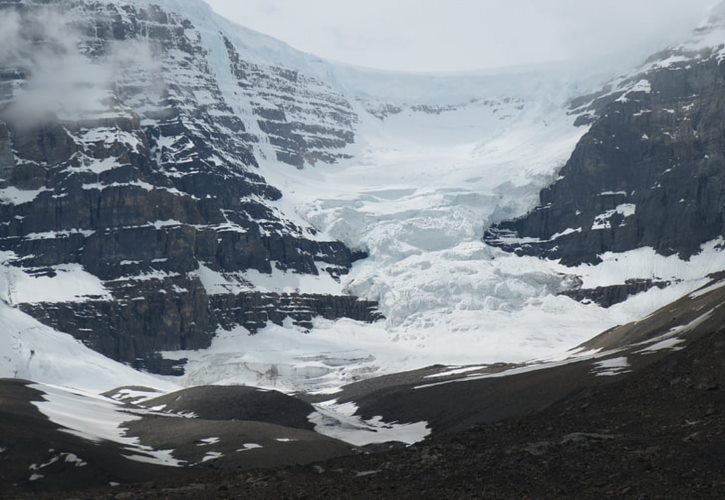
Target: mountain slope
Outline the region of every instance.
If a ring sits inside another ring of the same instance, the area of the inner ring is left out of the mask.
[[[2,62],[0,153],[3,267],[0,288],[4,300],[109,357],[154,372],[178,375],[182,384],[249,383],[287,390],[331,390],[355,379],[439,363],[518,362],[558,355],[610,327],[638,319],[704,283],[706,275],[723,269],[723,255],[712,241],[700,258],[690,262],[647,254],[650,240],[669,237],[647,221],[647,237],[611,249],[635,249],[628,254],[583,258],[552,251],[563,262],[517,257],[481,241],[487,227],[523,215],[537,204],[537,193],[557,181],[558,168],[590,153],[587,145],[603,125],[591,122],[605,106],[635,106],[637,80],[624,78],[611,90],[577,99],[599,88],[602,72],[562,66],[454,75],[406,75],[362,70],[328,63],[217,17],[203,2],[162,1],[160,8],[141,2],[43,2],[4,0],[13,52]],[[587,198],[586,218],[625,216]],[[577,240],[566,219],[548,237]],[[700,248],[707,231],[688,244],[690,253]],[[659,86],[680,85],[664,71]],[[563,265],[600,259],[601,266]],[[632,101],[612,103],[630,91]],[[612,231],[594,230],[591,241]]]
[[[571,264],[599,262],[601,254],[650,247],[662,255],[676,254],[686,259],[701,251],[701,244],[723,237],[723,224],[723,128],[722,101],[724,80],[722,51],[725,44],[725,25],[721,17],[712,17],[689,41],[650,58],[640,70],[622,79],[606,94],[595,99],[587,108],[595,118],[591,128],[560,172],[559,180],[541,192],[539,207],[524,217],[494,226],[485,237],[487,242],[523,254],[541,255]]]
[[[557,144],[572,142],[579,135],[556,102],[539,102],[538,85],[528,75],[440,77],[381,75],[337,68],[219,19],[202,2],[164,2],[162,8],[136,3],[41,2],[5,0],[2,4],[13,49],[2,62],[2,203],[3,299],[58,330],[67,332],[111,358],[162,373],[182,373],[183,363],[160,358],[159,352],[207,348],[218,331],[242,328],[254,334],[272,323],[282,326],[287,318],[303,331],[313,326],[315,317],[377,322],[375,289],[350,287],[356,278],[345,279],[353,264],[375,246],[412,244],[424,252],[439,245],[436,231],[418,241],[430,224],[454,211],[455,221],[441,237],[474,236],[478,217],[497,206],[495,192],[480,198],[473,187],[458,192],[453,184],[442,193],[387,190],[384,175],[368,191],[401,195],[399,215],[407,214],[409,202],[437,203],[442,195],[447,208],[426,213],[403,231],[379,242],[329,226],[347,218],[354,231],[370,231],[370,218],[331,212],[323,205],[319,215],[307,211],[316,204],[306,196],[326,184],[335,198],[363,188],[343,181],[345,175],[360,178],[358,171],[325,165],[345,160],[353,165],[371,151],[386,151],[394,141],[409,151],[416,129],[431,137],[458,121],[466,143],[453,130],[444,136],[436,155],[443,162],[458,147],[460,159],[480,146],[480,133],[491,127],[491,138],[516,121],[538,120],[533,134]],[[408,102],[386,102],[391,96],[373,96],[364,90],[398,81],[423,91]],[[380,174],[391,165],[377,156],[363,161],[363,170],[375,163]],[[543,159],[538,170],[523,174],[517,183],[528,187],[528,177],[550,169]],[[384,122],[372,115],[380,107],[398,110]],[[561,118],[550,135],[543,129],[552,111]],[[472,206],[461,211],[453,206],[468,197]],[[564,155],[570,146],[552,147],[552,155]],[[298,177],[284,162],[306,168]],[[486,190],[512,181],[504,176]],[[474,163],[465,177],[476,177]],[[359,218],[366,225],[354,229]]]
[[[3,62],[2,90],[3,181],[1,215],[4,222],[0,243],[4,256],[4,299],[60,330],[70,332],[100,352],[116,359],[166,372],[172,368],[158,359],[157,351],[207,347],[220,322],[214,300],[227,307],[244,307],[236,321],[252,329],[287,317],[304,326],[317,313],[373,321],[373,303],[358,303],[348,297],[327,297],[321,302],[296,290],[283,297],[280,290],[246,297],[242,292],[256,290],[244,272],[311,275],[333,285],[363,253],[351,251],[339,242],[319,237],[313,228],[293,222],[275,206],[282,194],[259,175],[253,146],[263,138],[249,133],[241,118],[225,99],[210,62],[210,49],[189,20],[153,7],[134,7],[117,1],[103,4],[74,2],[60,12],[66,2],[12,2],[0,4],[12,30],[8,33],[14,48]],[[55,294],[41,294],[16,284],[46,280],[66,284],[90,279],[94,287],[77,290],[57,285]],[[310,80],[290,83],[282,92],[298,89],[303,100],[327,90]],[[269,90],[255,89],[261,97],[289,76],[270,67],[268,73],[278,75]],[[281,118],[286,124],[299,118]],[[275,114],[270,107],[259,112]]]
[[[112,498],[122,492],[144,499],[163,495],[178,499],[190,494],[224,498],[245,495],[262,498],[303,495],[311,491],[330,496],[373,496],[385,498],[438,498],[444,496],[507,498],[529,496],[540,498],[626,496],[719,498],[724,483],[722,450],[725,438],[723,372],[722,306],[723,282],[719,281],[679,304],[687,309],[687,300],[716,307],[717,321],[677,332],[677,341],[664,348],[659,339],[628,348],[651,350],[629,358],[633,364],[625,369],[602,363],[597,381],[535,411],[494,418],[473,428],[434,437],[411,447],[381,449],[377,452],[352,455],[305,466],[287,468],[272,475],[265,471],[251,471],[240,474],[206,470],[185,479],[156,482],[152,491],[147,483],[93,491],[93,496]],[[469,386],[460,392],[475,396],[474,387],[485,379],[467,381],[459,373],[457,384]],[[450,416],[461,410],[464,397],[445,401]],[[493,403],[517,398],[503,384]],[[571,381],[571,364],[548,368]],[[529,377],[532,386],[536,386],[537,371],[510,377]],[[651,325],[668,316],[669,311],[652,318]],[[490,411],[484,403],[479,410]]]
[[[16,309],[0,302],[0,322],[4,328],[0,340],[0,378],[16,378],[60,386],[81,388],[94,392],[103,392],[117,387],[121,384],[128,384],[151,387],[161,390],[174,390],[178,388],[175,384],[145,373],[140,372],[93,351],[71,336],[54,330]]]
[[[43,384],[34,384],[16,379],[0,379],[0,461],[4,462],[0,476],[0,494],[13,498],[24,492],[63,492],[73,488],[92,488],[174,477],[181,482],[186,474],[195,475],[208,468],[246,469],[307,463],[350,453],[351,448],[346,444],[310,431],[269,423],[262,414],[253,415],[253,421],[235,419],[207,408],[206,418],[200,418],[191,413],[176,412],[162,404],[149,409],[141,404],[122,403],[108,398]],[[305,403],[278,394],[277,411],[283,413]],[[240,395],[228,394],[228,400],[242,406],[255,400],[254,394]],[[175,396],[182,399],[189,395],[181,393]],[[138,387],[135,394],[144,394]]]

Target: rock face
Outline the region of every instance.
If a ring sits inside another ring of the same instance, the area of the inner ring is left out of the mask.
[[[667,281],[659,282],[649,280],[627,279],[624,284],[618,285],[613,285],[587,289],[583,288],[577,288],[560,292],[560,295],[564,295],[572,298],[578,301],[588,303],[593,302],[603,307],[607,308],[613,305],[626,301],[631,296],[648,290],[655,287],[662,289],[673,283]]]
[[[4,124],[0,124],[0,174],[4,177],[14,169],[15,165],[15,159],[12,152],[9,131]]]
[[[240,324],[254,333],[271,322],[281,326],[287,317],[297,326],[311,330],[313,317],[321,317],[329,320],[345,317],[364,322],[372,322],[384,319],[377,309],[377,303],[348,296],[285,294],[276,294],[257,292],[249,292],[235,295],[220,295],[212,297],[210,301],[214,315],[214,322],[227,330]]]
[[[302,168],[305,164],[332,163],[348,156],[339,151],[354,142],[354,125],[358,120],[348,100],[321,81],[304,75],[295,70],[277,67],[265,67],[242,60],[233,43],[225,36],[224,41],[231,64],[231,68],[240,88],[249,99],[254,112],[259,117],[258,125],[267,136],[274,149],[277,160]]]
[[[642,247],[651,247],[661,254],[687,258],[700,251],[701,244],[725,235],[723,214],[725,206],[725,69],[721,45],[703,49],[703,40],[722,29],[722,21],[715,19],[710,26],[702,28],[691,42],[652,57],[639,74],[626,78],[598,96],[574,102],[582,122],[593,122],[590,130],[581,141],[555,183],[541,192],[539,206],[524,217],[495,225],[486,232],[485,241],[510,251],[562,260],[566,264],[593,263],[604,252],[622,252]]]
[[[260,175],[254,149],[261,141],[275,146],[278,158],[299,167],[318,161],[332,162],[343,156],[338,150],[353,140],[354,113],[341,96],[331,93],[321,83],[283,69],[245,63],[230,39],[216,40],[226,51],[225,67],[254,104],[248,121],[233,109],[220,86],[219,67],[211,65],[210,44],[190,21],[157,8],[81,1],[44,2],[0,0],[0,15],[14,23],[17,50],[0,61],[0,250],[7,257],[2,271],[7,290],[4,299],[115,359],[162,371],[169,367],[157,361],[157,351],[206,348],[219,326],[245,325],[256,331],[270,321],[282,322],[286,316],[305,326],[318,314],[334,319],[347,316],[366,321],[378,319],[373,305],[345,296],[238,296],[239,289],[211,300],[199,275],[200,268],[244,282],[245,272],[329,275],[331,281],[348,272],[354,261],[365,256],[290,220],[276,205],[282,194]],[[54,276],[71,268],[93,278],[97,290],[74,295],[62,289],[50,300],[18,292],[14,276]],[[235,313],[215,309],[233,306]],[[53,20],[53,30],[43,28]]]

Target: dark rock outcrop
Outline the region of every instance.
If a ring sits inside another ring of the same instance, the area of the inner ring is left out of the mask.
[[[560,292],[559,295],[567,296],[581,302],[593,302],[603,307],[607,308],[611,306],[625,301],[632,295],[644,292],[653,288],[658,288],[663,289],[671,285],[671,282],[656,282],[651,280],[629,279],[623,284],[606,286],[588,289],[580,288]]]
[[[11,144],[8,127],[4,123],[0,122],[0,178],[4,178],[13,171],[15,164],[15,159],[11,148]]]
[[[250,98],[260,129],[266,134],[275,150],[277,160],[300,168],[317,162],[332,163],[349,156],[343,152],[344,148],[354,142],[357,117],[347,99],[322,82],[290,69],[275,67],[264,67],[241,59],[238,51],[230,40],[225,37],[224,41],[231,64],[231,69],[238,81],[239,88]]]
[[[254,334],[270,322],[281,326],[286,318],[290,318],[296,326],[311,330],[313,318],[320,317],[331,320],[343,317],[365,322],[374,322],[384,318],[377,310],[377,303],[363,300],[350,296],[275,294],[254,292],[231,295],[217,295],[210,298],[215,323],[226,330],[240,324]]]
[[[538,255],[561,260],[564,264],[594,263],[604,252],[622,252],[643,247],[651,247],[664,256],[674,254],[687,258],[699,252],[702,244],[725,234],[725,66],[716,51],[708,49],[696,54],[672,52],[658,55],[647,63],[653,68],[631,78],[577,111],[593,120],[590,131],[583,137],[555,183],[541,192],[539,206],[524,217],[495,225],[486,232],[485,239],[488,243],[520,254]],[[667,58],[673,55],[683,56],[679,62],[668,62]]]
[[[47,302],[14,295],[10,285],[7,300],[54,328],[71,334],[102,354],[154,371],[178,372],[178,364],[160,359],[158,351],[207,348],[218,327],[248,326],[254,333],[269,321],[280,323],[288,316],[307,328],[315,315],[375,321],[374,304],[358,302],[354,297],[259,295],[210,299],[198,274],[201,268],[243,280],[246,271],[329,274],[334,280],[349,272],[353,262],[366,256],[337,241],[323,241],[313,228],[294,224],[275,204],[283,195],[260,174],[254,150],[263,138],[277,148],[280,159],[299,165],[341,158],[340,150],[355,139],[351,129],[356,119],[348,102],[317,81],[296,72],[244,62],[234,44],[225,38],[229,68],[239,79],[239,87],[258,103],[251,112],[262,132],[250,132],[223,92],[201,33],[186,19],[153,6],[137,7],[113,3],[63,0],[44,2],[0,0],[0,15],[19,20],[18,55],[3,59],[0,77],[0,249],[8,257],[4,265],[19,267],[27,274],[51,276],[72,265],[98,278],[106,294]],[[51,99],[41,119],[30,120],[24,111],[31,106],[17,89],[30,89],[48,53],[73,67],[88,65],[93,74],[108,75],[107,81],[88,80],[80,105],[72,94]],[[60,35],[42,28],[49,15],[56,19]]]
[[[159,358],[155,354],[161,351],[190,350],[208,348],[217,326],[209,319],[210,309],[208,297],[204,288],[199,281],[185,277],[178,277],[173,279],[117,283],[113,300],[88,300],[81,302],[19,304],[21,310],[60,331],[70,332],[87,346],[114,359],[128,363],[138,368],[168,374],[179,374],[180,364]]]

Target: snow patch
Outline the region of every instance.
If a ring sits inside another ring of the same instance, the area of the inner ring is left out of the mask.
[[[632,85],[629,89],[616,100],[618,102],[628,102],[632,94],[639,93],[649,94],[652,90],[651,84],[647,79],[642,79]]]
[[[52,190],[45,188],[34,190],[22,190],[12,186],[2,189],[0,189],[0,201],[6,204],[20,205],[34,201],[41,193]]]
[[[591,227],[592,230],[612,229],[611,219],[616,214],[618,214],[625,218],[635,215],[636,211],[636,205],[632,204],[620,204],[615,209],[609,210],[601,214],[596,216]],[[624,221],[620,223],[620,227],[624,227],[625,223]]]
[[[465,374],[470,372],[479,371],[487,368],[489,365],[483,365],[479,366],[473,366],[453,369],[438,373],[426,376],[425,378],[439,378]]]
[[[618,357],[596,362],[592,373],[598,376],[616,376],[628,372],[630,365],[626,357]]]
[[[682,338],[673,337],[655,343],[648,347],[639,351],[639,353],[646,354],[656,352],[663,350],[677,350],[680,345],[687,341]]]
[[[407,424],[385,423],[380,415],[367,421],[353,415],[357,412],[357,406],[353,403],[338,404],[335,400],[314,405],[317,411],[308,416],[309,421],[315,425],[315,431],[321,434],[338,439],[357,446],[363,446],[374,443],[382,443],[394,441],[400,442],[410,445],[423,440],[432,432],[426,421]]]
[[[256,449],[260,449],[264,447],[260,445],[255,443],[247,443],[242,445],[242,448],[235,450],[238,452],[243,452],[252,450]]]
[[[133,453],[125,457],[131,460],[178,468],[184,463],[173,458],[170,450],[155,450],[141,444],[138,438],[126,436],[126,432],[123,428],[124,423],[141,419],[141,415],[127,411],[122,404],[110,399],[76,390],[70,391],[56,386],[41,384],[34,384],[29,386],[42,392],[43,401],[31,403],[54,423],[60,426],[62,431],[93,442],[110,441],[123,445],[125,449]]]
[[[227,294],[231,293],[235,294],[247,291],[256,291],[276,293],[298,293],[343,295],[342,284],[328,273],[323,271],[318,275],[296,273],[278,269],[272,260],[272,272],[267,274],[251,269],[245,272],[235,273],[224,273],[215,271],[202,264],[195,273],[200,279],[209,295]]]
[[[224,455],[220,452],[207,452],[201,461],[202,463],[222,458]]]
[[[71,302],[81,302],[91,299],[111,300],[111,295],[100,279],[84,270],[80,264],[66,264],[50,267],[49,271],[55,276],[49,277],[47,270],[45,275],[32,275],[23,268],[6,264],[0,266],[0,299],[10,304],[49,302],[50,303]]]
[[[581,233],[583,229],[581,227],[576,229],[572,228],[568,228],[561,232],[555,234],[549,239],[554,240],[570,234]]]

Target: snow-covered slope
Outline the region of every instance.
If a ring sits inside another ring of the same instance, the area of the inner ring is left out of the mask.
[[[152,375],[143,373],[110,359],[86,347],[80,342],[69,335],[56,331],[1,301],[0,302],[0,323],[2,327],[0,338],[0,378],[16,378],[71,388],[80,388],[98,393],[124,385],[140,386],[169,391],[175,389],[176,385]]]

